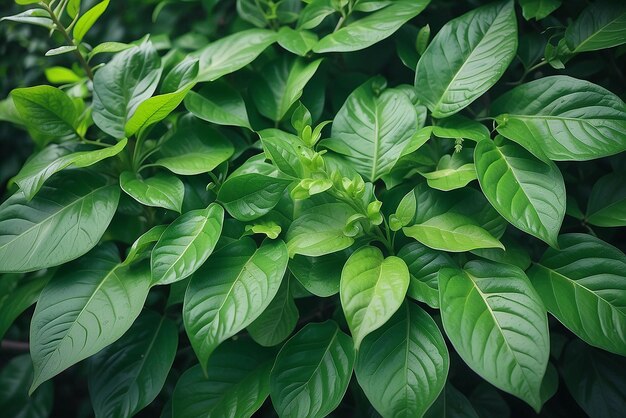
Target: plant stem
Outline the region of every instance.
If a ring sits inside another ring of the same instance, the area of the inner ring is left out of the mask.
[[[43,5],[49,13],[52,20],[56,27],[61,33],[67,42],[68,46],[72,46],[76,48],[72,51],[78,61],[85,71],[86,74],[90,80],[93,80],[93,72],[91,68],[83,56],[78,49],[78,47],[69,34],[66,29],[60,21],[60,20],[49,6],[43,3]]]

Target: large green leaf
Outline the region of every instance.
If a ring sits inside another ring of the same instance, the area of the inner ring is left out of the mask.
[[[312,50],[317,53],[336,52],[349,52],[364,49],[390,36],[408,21],[417,15],[429,4],[429,0],[396,0],[388,6],[365,17],[354,21],[342,28],[322,38]],[[322,18],[328,13],[323,6],[319,11],[309,12]],[[310,28],[312,24],[300,25],[306,28]],[[311,17],[304,19],[310,21]]]
[[[102,160],[116,155],[124,149],[127,143],[127,139],[125,138],[113,146],[102,148],[95,148],[91,146],[76,146],[73,144],[52,144],[37,154],[27,162],[13,180],[20,187],[27,199],[31,199],[40,189],[48,178],[60,171],[66,168],[83,167],[87,167],[97,163]]]
[[[248,29],[222,38],[210,44],[206,47],[196,53],[199,57],[200,70],[198,76],[198,81],[212,81],[217,79],[226,74],[236,71],[252,62],[259,55],[270,45],[276,41],[277,35],[275,32],[264,29]]]
[[[379,94],[375,93],[372,86],[379,81],[375,78],[361,86],[352,93],[338,112],[333,122],[331,139],[323,141],[323,145],[343,155],[359,173],[367,179],[373,181],[390,172],[415,133],[418,128],[418,118],[413,105],[408,97],[401,91],[397,89],[388,89]]]
[[[599,0],[588,5],[573,23],[568,26],[565,35],[565,42],[570,52],[577,53],[614,47],[626,43],[626,3],[609,0]]]
[[[566,205],[564,180],[557,166],[550,161],[544,162],[536,158],[522,147],[499,136],[494,141],[484,140],[477,144],[475,151],[475,158],[476,169],[481,187],[488,200],[499,213],[512,224],[523,231],[541,239],[556,248],[558,235],[565,213]]]
[[[155,164],[164,167],[173,172],[180,175],[193,175],[205,173],[211,171],[231,157],[235,151],[231,142],[220,133],[205,123],[190,115],[180,117],[175,134],[166,141],[160,149],[160,156]]]
[[[0,373],[0,409],[5,416],[13,418],[48,418],[52,412],[54,391],[52,382],[47,382],[43,385],[33,394],[29,396],[28,392],[28,388],[33,376],[33,369],[30,357],[26,354],[15,357],[6,363]]]
[[[73,171],[59,174],[44,186],[32,200],[28,201],[22,192],[15,193],[0,206],[0,271],[16,272],[21,271],[32,271],[65,263],[86,253],[96,245],[106,230],[116,210],[120,192],[118,186],[108,184],[104,178],[93,173],[84,171]]]
[[[445,138],[458,139],[456,138],[468,139],[477,142],[490,138],[490,132],[488,128],[480,122],[470,119],[456,113],[455,115],[436,121],[436,125],[432,127],[432,132],[434,136],[441,138]]]
[[[42,290],[46,285],[50,278],[51,274],[49,272],[45,274],[37,274],[30,278],[24,277],[20,274],[6,274],[0,276],[0,340],[2,340],[5,334],[19,315],[36,302]]]
[[[621,251],[597,238],[584,234],[567,234],[559,237],[560,250],[548,249],[539,262],[532,267],[528,274],[550,313],[588,344],[622,355],[626,355],[626,290],[626,282],[623,275],[626,270],[626,257]]]
[[[277,205],[292,180],[270,164],[266,163],[260,159],[256,158],[246,162],[233,172],[220,188],[218,195],[218,199],[235,219],[242,221],[250,221],[258,218],[266,214]]]
[[[591,418],[619,417],[623,415],[626,405],[626,359],[588,346],[579,340],[573,340],[566,346],[562,366],[562,375],[569,391],[575,400]]]
[[[620,98],[598,85],[566,76],[550,76],[523,84],[504,94],[493,103],[491,113],[496,115],[497,129],[500,134],[518,143],[540,158],[545,157],[554,160],[588,160],[615,154],[626,150],[626,143],[623,139],[626,134],[626,105]]]
[[[77,21],[72,33],[76,41],[80,42],[87,33],[105,11],[109,4],[109,0],[103,0],[84,13]]]
[[[296,327],[299,317],[299,313],[290,289],[291,286],[289,278],[284,278],[278,292],[272,301],[262,313],[247,327],[247,331],[254,340],[262,346],[275,346],[287,339]]]
[[[495,2],[473,10],[446,23],[427,48],[417,65],[415,84],[418,97],[431,111],[434,118],[442,118],[455,114],[481,96],[497,82],[514,58],[517,50],[517,24],[513,0]]]
[[[348,204],[338,203],[327,203],[313,207],[302,212],[290,226],[286,236],[287,245],[290,256],[297,254],[316,257],[340,251],[349,247],[354,243],[354,238],[344,234],[344,229],[350,217],[357,213]]]
[[[124,336],[90,359],[90,366],[88,380],[90,397],[96,417],[131,417],[152,402],[161,390],[174,360],[178,343],[178,329],[174,322],[151,311],[145,310]]]
[[[51,86],[42,85],[33,87],[16,89],[11,92],[11,96],[17,110],[22,120],[26,125],[30,129],[42,135],[57,136],[64,136],[74,134],[77,122],[78,112],[71,98],[61,90]]]
[[[400,307],[406,294],[409,284],[409,271],[403,260],[397,257],[392,256],[385,258],[380,250],[375,247],[366,246],[359,249],[350,256],[342,270],[340,289],[341,304],[357,350],[365,336],[382,326]]]
[[[185,98],[184,104],[188,111],[197,117],[206,121],[220,125],[224,125],[245,127],[251,129],[245,102],[238,91],[224,82],[219,81],[207,85],[198,92],[189,92]]]
[[[591,191],[587,207],[586,216],[587,222],[593,225],[604,227],[613,227],[626,226],[626,185],[623,174],[613,173],[600,178],[594,185]]]
[[[277,293],[286,270],[288,257],[285,244],[281,240],[274,241],[266,240],[258,249],[252,239],[244,238],[221,249],[193,276],[186,293],[183,309],[183,317],[186,331],[203,369],[207,368],[207,361],[219,344],[237,333],[253,322],[268,306]]]
[[[410,280],[407,295],[414,299],[425,303],[434,308],[439,308],[438,271],[445,267],[453,268],[458,266],[454,261],[447,253],[435,250],[423,245],[418,242],[412,242],[401,248],[397,255],[404,260],[408,268],[410,276]]]
[[[347,389],[352,373],[355,360],[355,353],[351,338],[340,330],[335,322],[327,321],[322,323],[310,323],[285,343],[277,357],[270,378],[270,392],[273,406],[280,416],[306,418],[322,418],[332,412],[340,403]]]
[[[549,339],[547,314],[539,296],[522,270],[514,266],[484,261],[471,261],[462,269],[443,268],[439,274],[441,316],[446,333],[458,353],[473,370],[495,386],[524,400],[537,411],[541,408],[542,402],[540,394],[541,385],[547,366],[549,354]]]
[[[284,54],[277,59],[269,63],[260,71],[258,81],[251,86],[251,95],[258,110],[261,114],[276,122],[282,120],[290,108],[301,96],[306,85],[315,74],[323,59],[318,59],[309,63],[301,58],[292,58],[288,55]]]
[[[260,408],[269,394],[269,377],[273,362],[272,351],[259,346],[248,340],[226,341],[209,359],[206,376],[199,364],[193,367],[183,374],[177,383],[172,398],[173,418],[249,418]]]
[[[435,400],[443,389],[447,378],[449,363],[449,356],[446,344],[440,331],[433,319],[423,310],[413,303],[405,302],[396,314],[382,327],[364,339],[357,356],[355,371],[359,384],[374,407],[383,417],[421,417]]]
[[[42,383],[82,360],[96,353],[116,341],[130,328],[142,309],[150,287],[151,280],[149,266],[145,263],[129,266],[121,265],[117,248],[112,244],[106,244],[97,248],[77,261],[60,269],[44,289],[34,312],[30,330],[31,356],[33,360],[35,375],[31,388],[31,393]]]
[[[465,187],[466,185],[477,178],[476,168],[473,162],[471,148],[464,148],[458,152],[454,152],[452,155],[448,154],[443,155],[438,162],[436,168],[432,171],[420,171],[420,174],[427,179],[427,184],[432,188],[444,191],[449,191]]]
[[[222,207],[216,204],[211,204],[208,208],[195,210],[186,213],[177,218],[163,233],[152,251],[151,264],[153,283],[158,285],[169,284],[182,280],[194,273],[209,257],[216,245],[221,234],[224,216],[224,211]]]
[[[160,207],[178,212],[182,211],[181,210],[185,190],[182,181],[176,176],[160,173],[148,178],[142,178],[131,172],[127,171],[120,174],[120,186],[122,190],[137,201],[148,206]]]
[[[125,138],[125,129],[127,122],[133,115],[142,102],[151,97],[157,87],[161,73],[160,57],[149,40],[140,45],[120,52],[102,68],[96,72],[93,82],[93,119],[96,125],[102,130],[115,138]]]

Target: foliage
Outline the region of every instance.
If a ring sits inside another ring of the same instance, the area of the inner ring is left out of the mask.
[[[0,332],[4,350],[20,349],[28,337],[30,356],[1,353],[0,410],[24,417],[91,415],[98,417],[160,416],[165,417],[334,416],[443,417],[532,415],[618,417],[626,406],[626,187],[626,89],[626,5],[613,1],[501,0],[492,3],[415,0],[196,0],[128,2],[65,0],[16,0],[3,18],[2,72],[14,64],[17,83],[2,82],[2,90],[13,89],[0,104],[2,142],[10,152],[2,154],[0,222]],[[13,41],[32,37],[34,48],[20,53]],[[42,59],[43,34],[51,38]]]

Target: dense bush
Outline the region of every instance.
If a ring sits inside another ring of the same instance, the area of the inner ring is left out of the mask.
[[[12,417],[85,416],[110,417],[175,417],[322,416],[447,417],[571,416],[618,417],[626,410],[626,197],[626,128],[625,81],[626,6],[620,1],[511,0],[498,2],[405,0],[218,0],[98,2],[75,0],[16,0],[17,5],[3,5],[0,69],[6,100],[0,102],[1,170],[3,202],[0,206],[0,360],[0,412]]]

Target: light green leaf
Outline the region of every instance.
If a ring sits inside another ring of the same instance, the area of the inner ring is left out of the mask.
[[[356,212],[348,204],[336,202],[338,203],[326,203],[303,211],[293,222],[287,232],[286,239],[290,257],[296,254],[315,257],[340,251],[349,247],[354,243],[354,238],[344,235],[344,228],[349,220]]]
[[[231,157],[235,151],[231,142],[220,133],[205,123],[191,116],[184,116],[179,119],[176,131],[172,137],[164,143],[160,150],[160,156],[155,165],[162,166],[179,175],[193,175],[205,173],[211,171]]]
[[[52,411],[53,406],[54,388],[52,382],[47,382],[38,389],[33,395],[29,396],[28,391],[28,387],[33,378],[33,367],[29,354],[25,354],[13,358],[5,364],[0,374],[0,387],[4,389],[0,393],[0,407],[4,415],[13,418],[48,418]]]
[[[517,48],[517,25],[513,0],[495,2],[473,10],[447,23],[434,38],[418,62],[415,83],[418,97],[431,111],[434,118],[443,118],[455,114],[481,96],[498,81],[515,56]]]
[[[490,138],[490,132],[488,128],[481,123],[457,114],[437,121],[436,125],[432,127],[432,132],[435,137],[456,139],[458,138],[471,140],[477,142]]]
[[[321,323],[309,323],[284,345],[278,355],[270,376],[270,391],[272,402],[279,416],[306,418],[323,418],[337,408],[345,393],[352,374],[355,358],[355,353],[351,338],[340,330],[337,324],[331,320]]]
[[[56,56],[64,54],[75,51],[77,51],[77,46],[72,45],[70,46],[63,46],[51,49],[46,52],[45,56],[51,57],[49,56]]]
[[[317,53],[338,52],[349,52],[364,49],[389,37],[404,24],[419,14],[429,4],[429,0],[396,0],[390,5],[363,18],[353,21],[342,28],[322,38],[312,50]],[[310,24],[305,25],[299,25],[303,28],[309,28]],[[324,12],[319,15],[324,17]]]
[[[564,180],[557,166],[550,161],[544,162],[536,158],[522,147],[499,136],[493,141],[489,140],[481,141],[475,148],[475,162],[479,181],[484,194],[497,211],[512,224],[521,230],[543,240],[553,247],[557,247],[557,238],[565,214],[566,204],[565,198],[566,194]]]
[[[54,24],[49,14],[46,10],[34,8],[22,12],[12,16],[7,16],[0,18],[0,22],[6,20],[19,23],[23,23],[35,25],[44,27],[50,30],[54,29]]]
[[[44,71],[47,80],[52,84],[69,84],[79,82],[82,78],[78,76],[75,72],[70,69],[64,67],[58,66],[47,68]]]
[[[248,29],[222,38],[210,44],[206,47],[196,53],[199,56],[200,70],[198,77],[198,82],[209,81],[213,81],[224,75],[236,71],[252,62],[270,45],[276,41],[278,35],[274,32],[266,29]]]
[[[626,43],[626,4],[609,0],[600,0],[592,3],[588,5],[573,23],[568,26],[565,35],[565,41],[570,52],[575,53],[598,50],[617,46]]]
[[[279,290],[287,265],[288,256],[285,244],[279,240],[267,240],[257,249],[253,240],[244,238],[223,248],[214,255],[207,264],[194,275],[187,289],[183,309],[183,319],[188,336],[203,369],[207,371],[207,361],[219,344],[236,334],[254,321],[268,306]]]
[[[277,59],[269,63],[260,71],[259,78],[251,87],[251,95],[260,113],[272,120],[277,122],[283,119],[290,108],[302,95],[305,86],[315,74],[323,59],[318,59],[309,63],[301,58],[293,58],[284,53]]]
[[[124,149],[127,143],[127,139],[125,138],[113,146],[102,148],[96,148],[89,146],[81,146],[73,147],[72,144],[52,144],[37,154],[25,164],[13,180],[20,188],[28,200],[32,199],[48,179],[56,173],[67,168],[82,167],[87,167],[97,163],[105,159],[116,155]]]
[[[42,383],[82,360],[93,355],[117,340],[129,329],[143,307],[150,285],[150,271],[147,264],[124,266],[119,263],[118,250],[112,243],[97,248],[82,258],[60,270],[44,289],[34,312],[30,330],[31,352],[35,371],[35,375],[31,388],[31,393]]]
[[[39,134],[56,137],[60,137],[75,134],[78,115],[78,112],[69,96],[61,90],[51,86],[42,85],[34,87],[15,89],[10,93],[14,104],[22,119],[28,128]]]
[[[541,384],[546,370],[549,354],[549,338],[547,314],[539,296],[522,270],[513,266],[484,261],[471,261],[462,269],[443,268],[439,274],[440,302],[442,319],[445,331],[456,350],[462,358],[476,373],[495,386],[522,399],[539,412],[542,404],[540,393]]]
[[[374,86],[379,80],[373,79],[356,89],[348,98],[337,114],[332,125],[331,139],[321,142],[324,146],[343,155],[357,171],[369,181],[374,181],[389,173],[396,163],[418,129],[418,118],[410,99],[401,91],[397,89],[388,89],[379,94],[374,91]]]
[[[584,234],[567,234],[559,237],[560,250],[548,249],[539,262],[530,269],[528,274],[546,306],[549,312],[580,338],[589,344],[626,357],[626,282],[623,275],[626,270],[626,257],[621,251],[597,238]]]
[[[205,376],[200,365],[196,365],[185,372],[178,381],[172,397],[173,416],[177,418],[196,418],[200,417],[211,418],[249,418],[260,408],[269,394],[269,377],[273,362],[273,352],[257,345],[248,340],[228,341],[218,348],[210,358]]]
[[[623,174],[613,173],[600,178],[594,185],[591,191],[589,198],[586,215],[587,222],[593,225],[604,227],[613,227],[626,226],[626,185]]]
[[[96,72],[93,82],[93,119],[96,125],[102,130],[115,138],[121,138],[125,136],[125,129],[126,125],[142,102],[151,97],[157,87],[162,70],[159,55],[149,40],[137,46],[120,52],[102,68]]]
[[[446,344],[436,323],[426,312],[413,303],[405,302],[395,315],[382,327],[365,338],[358,353],[355,368],[356,376],[368,399],[380,414],[385,417],[421,417],[435,400],[443,389],[447,378],[449,363],[449,356]]]
[[[151,403],[162,389],[175,357],[178,343],[178,329],[174,322],[151,311],[145,310],[124,336],[90,359],[88,379],[90,397],[96,417],[131,417]]]
[[[208,208],[190,211],[178,217],[163,233],[152,251],[151,268],[153,279],[153,284],[158,285],[170,284],[184,279],[194,273],[209,257],[216,245],[221,233],[224,216],[224,210],[218,204],[211,204]]]
[[[293,29],[288,26],[282,26],[278,33],[278,42],[281,47],[290,52],[300,56],[304,56],[318,43],[318,38],[316,34],[310,31],[304,30],[297,30]]]
[[[66,12],[70,18],[74,19],[79,13],[80,12],[81,0],[69,0],[67,4]]]
[[[116,210],[119,198],[119,188],[115,185],[109,185],[103,177],[84,171],[56,175],[31,201],[27,200],[22,192],[18,192],[5,201],[0,207],[0,271],[11,272],[21,272],[37,270],[66,263],[86,253],[96,245],[106,230]]]
[[[340,292],[341,304],[354,341],[355,348],[358,350],[364,337],[384,325],[399,308],[404,300],[409,284],[409,271],[403,260],[397,257],[392,256],[385,258],[380,250],[375,247],[366,246],[359,249],[350,256],[342,270],[340,286]]]
[[[198,92],[189,92],[184,101],[186,108],[195,116],[209,122],[221,125],[237,126],[251,128],[245,103],[238,90],[233,88],[224,82],[220,81],[208,84]]]
[[[534,19],[539,20],[544,19],[561,6],[562,0],[519,0],[520,5],[522,8],[523,15],[526,20]]]
[[[258,343],[263,346],[274,346],[279,344],[289,337],[296,327],[299,317],[299,313],[290,290],[290,280],[284,278],[278,292],[272,301],[267,307],[247,328],[248,334]]]
[[[109,4],[109,0],[104,0],[97,4],[83,14],[78,20],[73,30],[73,36],[76,41],[81,42],[84,37],[91,28],[105,11]]]
[[[626,134],[626,104],[618,97],[607,90],[590,82],[576,79],[566,76],[550,76],[523,84],[506,93],[493,103],[491,113],[496,116],[497,128],[499,133],[523,146],[539,158],[557,160],[588,160],[615,154],[626,150],[626,141],[621,140]]]
[[[435,170],[430,172],[421,172],[420,174],[427,179],[427,184],[432,188],[444,191],[448,191],[464,187],[469,183],[477,178],[476,170],[473,161],[471,148],[464,148],[459,152],[455,152],[451,155],[447,154],[441,157]]]
[[[127,171],[120,174],[120,186],[124,192],[140,203],[147,206],[160,207],[178,212],[180,214],[185,190],[184,185],[178,177],[171,175],[159,173],[151,177],[146,178],[142,178],[131,172]]]
[[[188,85],[194,85],[199,71],[199,63],[197,59],[191,58],[185,58],[170,70],[164,78],[161,84],[160,92],[163,94],[173,93],[184,88]]]

